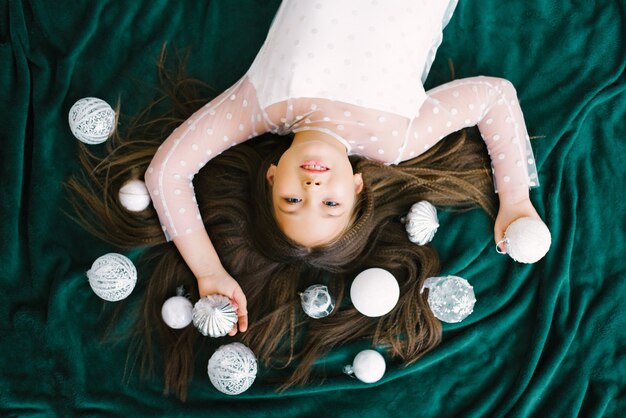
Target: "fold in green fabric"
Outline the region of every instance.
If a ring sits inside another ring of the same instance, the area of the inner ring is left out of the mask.
[[[626,183],[626,94],[626,5],[620,1],[556,2],[547,0],[461,1],[447,29],[426,87],[450,81],[449,60],[454,64],[456,78],[488,74],[509,79],[516,86],[533,144],[542,187],[531,192],[533,202],[552,232],[553,244],[546,258],[534,265],[522,265],[496,253],[492,238],[492,221],[481,211],[442,214],[440,230],[433,243],[441,255],[444,273],[462,276],[473,284],[477,299],[474,313],[461,323],[444,325],[443,344],[409,368],[389,361],[384,379],[370,386],[344,375],[341,370],[367,344],[346,346],[319,360],[315,370],[326,375],[325,383],[292,389],[278,395],[261,374],[251,389],[238,397],[227,397],[214,390],[205,374],[210,352],[199,352],[187,403],[163,396],[161,376],[141,380],[132,364],[125,362],[129,341],[102,342],[102,336],[112,314],[112,305],[97,298],[90,289],[84,273],[98,256],[115,249],[88,235],[62,213],[70,211],[61,183],[79,170],[76,141],[66,124],[69,108],[79,98],[93,96],[121,106],[123,114],[134,115],[156,98],[156,61],[163,43],[190,49],[189,73],[222,90],[244,74],[262,43],[279,2],[247,0],[175,1],[86,1],[0,0],[0,114],[2,118],[0,164],[0,414],[11,416],[91,415],[272,416],[560,416],[623,416],[626,406]],[[136,292],[130,298],[131,304],[142,296]],[[131,321],[130,311],[120,326]]]

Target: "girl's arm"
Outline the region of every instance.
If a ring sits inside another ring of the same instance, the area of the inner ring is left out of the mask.
[[[239,307],[239,327],[243,332],[247,325],[246,299],[238,284],[223,268],[213,245],[205,229],[197,203],[192,181],[196,173],[211,159],[226,149],[268,131],[272,126],[258,103],[254,87],[245,77],[193,114],[188,120],[175,129],[159,148],[145,174],[145,182],[162,225],[167,241],[172,240],[197,279],[201,296],[217,293],[230,297]]]
[[[525,216],[539,217],[529,199],[529,187],[538,186],[537,171],[524,120],[515,89],[509,81],[492,77],[475,77],[452,81],[427,92],[428,96],[417,117],[413,120],[409,134],[410,139],[402,155],[409,158],[428,149],[435,143],[450,133],[466,127],[477,125],[484,140],[491,158],[496,189],[500,199],[500,209],[494,230],[494,236],[496,243],[501,240],[508,225],[517,218]]]

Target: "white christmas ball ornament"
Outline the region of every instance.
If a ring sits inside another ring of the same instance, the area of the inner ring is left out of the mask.
[[[177,329],[182,329],[189,325],[192,321],[192,311],[193,307],[191,302],[185,297],[181,295],[177,295],[166,300],[162,307],[161,314],[164,321],[170,328]]]
[[[426,201],[421,201],[412,205],[412,207],[404,220],[406,229],[410,241],[419,245],[424,245],[432,240],[439,226],[436,208],[430,203]]]
[[[386,364],[382,355],[374,350],[369,349],[362,351],[355,357],[351,366],[344,366],[344,374],[353,375],[364,383],[375,383],[383,377],[386,369]]]
[[[204,336],[208,336],[216,338],[224,336],[232,330],[238,319],[236,309],[227,297],[217,294],[201,298],[194,306],[192,313],[193,322],[196,327]]]
[[[394,276],[386,270],[379,268],[370,268],[358,274],[351,285],[350,294],[352,302],[356,309],[364,315],[370,317],[378,317],[386,314],[394,308],[399,299],[399,286]]]
[[[126,182],[119,190],[119,199],[121,204],[128,210],[132,212],[139,212],[144,210],[149,206],[151,201],[149,193],[144,182],[138,179],[134,179]]]
[[[476,300],[473,288],[466,279],[456,276],[449,275],[444,277],[431,277],[425,280],[422,290],[429,288],[428,303],[433,313],[439,320],[450,323],[455,323],[460,322],[472,313]]]
[[[90,270],[86,272],[90,285],[95,294],[106,301],[118,301],[124,299],[131,293],[135,286],[137,279],[137,271],[132,261],[123,255],[115,253],[110,253],[102,256],[95,260]]]
[[[333,297],[329,292],[327,286],[316,284],[308,287],[304,292],[300,294],[301,298],[301,305],[305,313],[310,317],[314,319],[322,318],[328,316],[333,310],[335,305],[335,301]]]
[[[543,258],[550,248],[551,242],[551,234],[544,222],[535,218],[525,217],[516,220],[509,225],[505,233],[505,237],[502,241],[506,247],[506,253],[514,260],[521,263],[534,263]],[[499,253],[502,252],[496,247]]]
[[[70,128],[73,135],[82,142],[89,144],[98,144],[107,140],[111,135],[115,128],[116,116],[114,111],[109,104],[100,99],[92,97],[88,97],[79,100],[72,106],[69,112],[68,119]]]
[[[255,379],[257,374],[257,361],[255,355],[248,347],[241,343],[236,342],[219,347],[211,357],[208,363],[208,375],[212,384],[221,392],[230,395],[236,395],[244,392],[251,386]]]

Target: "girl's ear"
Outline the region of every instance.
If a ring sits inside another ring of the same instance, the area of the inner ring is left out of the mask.
[[[266,178],[270,186],[273,186],[274,182],[274,175],[276,168],[277,167],[273,164],[271,164],[268,169],[266,173]]]
[[[360,194],[362,192],[364,184],[363,183],[362,174],[360,173],[355,173],[353,176],[355,186],[355,190],[356,194]]]

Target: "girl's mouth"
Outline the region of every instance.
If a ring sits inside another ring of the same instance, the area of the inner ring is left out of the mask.
[[[300,168],[306,171],[320,173],[320,172],[324,172],[330,170],[327,166],[322,163],[318,161],[310,160],[311,161],[306,161],[301,164]]]

